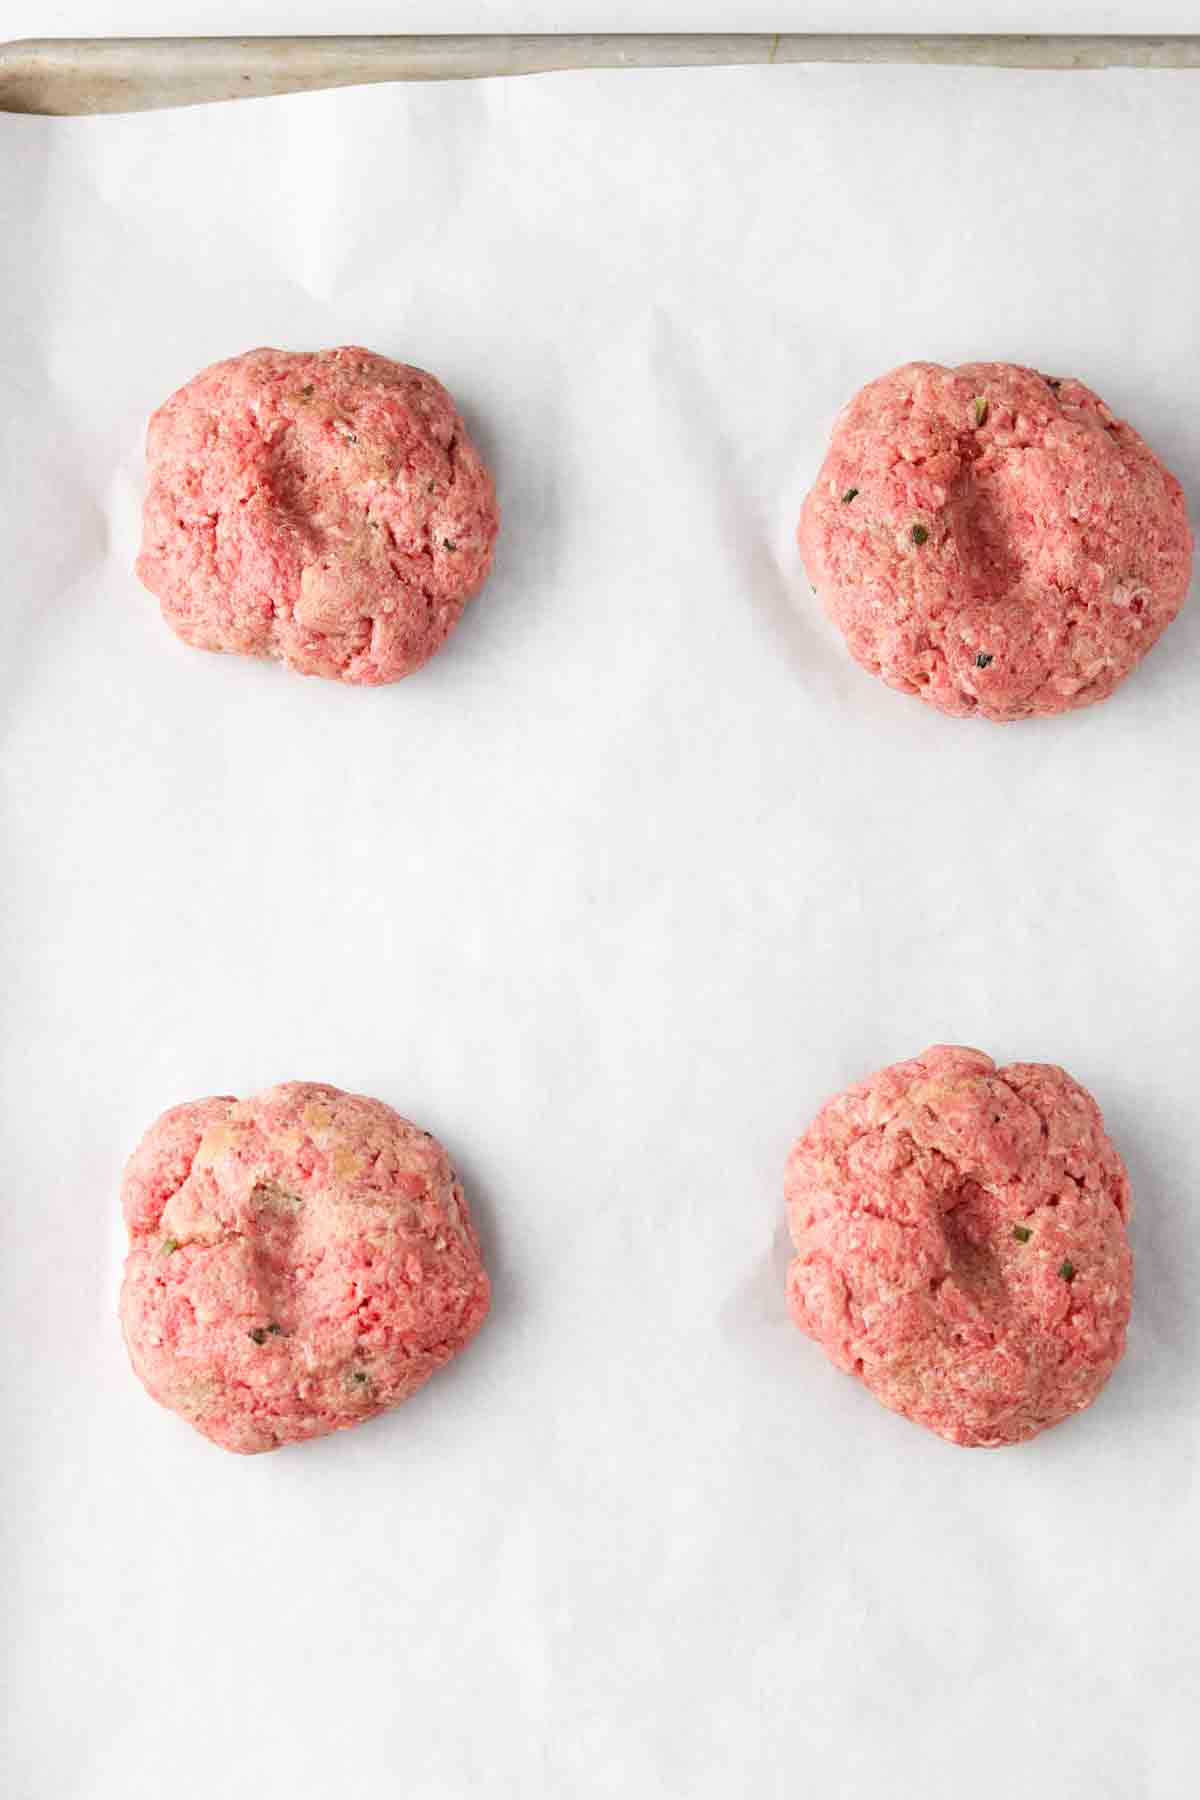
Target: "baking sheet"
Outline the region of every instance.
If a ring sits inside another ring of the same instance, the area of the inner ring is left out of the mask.
[[[793,69],[550,77],[440,89],[366,90],[120,120],[1,120],[4,590],[4,1319],[11,1793],[34,1798],[559,1795],[1162,1796],[1187,1792],[1200,1740],[1197,1704],[1197,992],[1200,610],[1193,605],[1113,701],[1070,719],[1000,728],[945,720],[860,674],[820,616],[793,553],[792,526],[838,406],[861,381],[908,357],[1006,357],[1084,376],[1200,491],[1195,312],[1200,119],[1192,77]],[[1092,1412],[1018,1451],[965,1454],[883,1413],[787,1323],[779,1187],[786,1146],[827,1092],[936,1039],[1062,1062],[1097,1092],[1135,1181],[1138,1294],[1128,1357]],[[124,1155],[163,1106],[298,1076],[378,1094],[443,1137],[465,1177],[495,1281],[495,1315],[473,1347],[398,1414],[333,1439],[253,1461],[224,1456],[146,1400],[127,1370],[113,1314],[123,1246],[115,1192]],[[506,523],[493,579],[442,656],[406,684],[362,693],[178,646],[132,578],[146,414],[205,362],[265,341],[295,348],[344,340],[428,365],[452,387],[498,474]]]
[[[284,38],[43,39],[0,46],[0,110],[58,116],[126,112],[383,82],[462,79],[579,70],[806,64],[976,66],[987,68],[1093,70],[1113,68],[1200,69],[1200,36],[947,36],[846,33],[827,35],[777,32],[756,34],[580,34]]]

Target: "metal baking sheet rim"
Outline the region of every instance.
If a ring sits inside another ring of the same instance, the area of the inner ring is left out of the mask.
[[[135,111],[379,82],[468,79],[568,70],[821,63],[906,64],[1090,71],[1112,67],[1177,70],[1200,69],[1200,35],[1078,36],[844,34],[585,34],[462,36],[34,39],[0,44],[0,111],[60,115]]]

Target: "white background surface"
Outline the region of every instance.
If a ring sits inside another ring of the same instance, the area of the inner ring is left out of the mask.
[[[0,0],[0,34],[5,36],[325,33],[587,31],[776,31],[1189,32],[1197,30],[1196,7],[1187,0],[342,0],[336,5],[329,0]]]
[[[586,77],[330,95],[120,120],[0,120],[7,279],[0,293],[5,833],[3,1407],[12,1800],[328,1800],[328,1795],[784,1797],[1177,1800],[1193,1788],[1198,1725],[1197,967],[1200,612],[1194,605],[1113,701],[1073,718],[1001,728],[942,719],[855,669],[802,581],[791,530],[838,406],[860,382],[907,357],[1009,357],[1084,376],[1200,491],[1195,308],[1200,111],[1191,77],[784,70]],[[1092,1412],[1016,1451],[963,1453],[883,1412],[788,1324],[779,1179],[788,1142],[832,1089],[940,1038],[1064,1064],[1096,1091],[1135,1182],[1138,1294],[1128,1357]],[[495,1281],[495,1315],[471,1350],[397,1414],[334,1439],[250,1461],[223,1455],[145,1398],[127,1369],[116,1325],[119,1167],[147,1123],[170,1102],[302,1075],[378,1094],[442,1136],[463,1171]],[[352,340],[427,364],[450,384],[496,468],[506,519],[495,575],[442,656],[399,687],[359,692],[180,647],[132,577],[146,414],[203,363],[264,341],[296,347]]]

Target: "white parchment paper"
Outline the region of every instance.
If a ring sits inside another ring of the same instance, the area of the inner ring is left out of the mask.
[[[1002,728],[943,719],[858,672],[817,610],[793,551],[793,525],[837,409],[858,384],[907,357],[1016,359],[1092,382],[1199,494],[1200,86],[1190,77],[788,70],[581,77],[342,94],[80,123],[0,118],[4,805],[4,1477],[8,1529],[8,1793],[23,1800],[692,1796],[1175,1799],[1191,1791],[1199,1745],[1198,1377],[1200,606],[1188,611],[1114,700],[1074,718]],[[1092,1412],[1020,1450],[963,1453],[885,1413],[790,1327],[782,1298],[781,1166],[790,1140],[829,1091],[938,1039],[1063,1063],[1096,1092],[1134,1177],[1138,1290],[1128,1358]],[[494,1317],[469,1351],[396,1415],[321,1443],[250,1461],[223,1455],[143,1397],[115,1327],[121,1161],[166,1104],[301,1076],[377,1094],[443,1137],[465,1177],[495,1281]],[[496,470],[506,517],[494,578],[437,661],[399,687],[359,692],[179,646],[133,578],[146,415],[208,361],[266,342],[296,348],[350,341],[429,366],[452,387]]]

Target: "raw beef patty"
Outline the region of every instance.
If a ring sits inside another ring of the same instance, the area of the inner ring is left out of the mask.
[[[975,363],[956,368],[914,362],[863,387],[839,415],[824,464],[802,511],[798,538],[809,577],[859,663],[892,686],[918,696],[945,713],[1006,721],[1070,710],[1107,697],[1150,649],[1179,611],[1191,578],[1192,542],[1181,486],[1140,437],[1081,382],[1002,363]]]
[[[794,1322],[885,1405],[960,1445],[997,1446],[1020,1442],[1091,1404],[1123,1353],[1132,1292],[1132,1262],[1126,1232],[1131,1206],[1126,1173],[1092,1097],[1059,1067],[1017,1063],[1001,1069],[979,1050],[937,1047],[878,1073],[826,1103],[790,1153],[784,1190],[795,1253],[787,1282]]]
[[[136,570],[177,635],[193,647],[273,658],[300,672],[367,686],[395,681],[419,668],[442,645],[488,572],[499,521],[493,483],[448,393],[431,374],[349,346],[310,354],[260,349],[212,366],[179,390],[152,417],[147,434],[143,543]]]
[[[119,1309],[133,1367],[150,1394],[225,1449],[248,1453],[270,1450],[356,1424],[404,1401],[471,1339],[488,1313],[490,1287],[462,1190],[440,1143],[378,1101],[317,1084],[287,1082],[244,1102],[222,1096],[168,1110],[148,1131],[127,1166],[121,1198],[130,1242]]]

